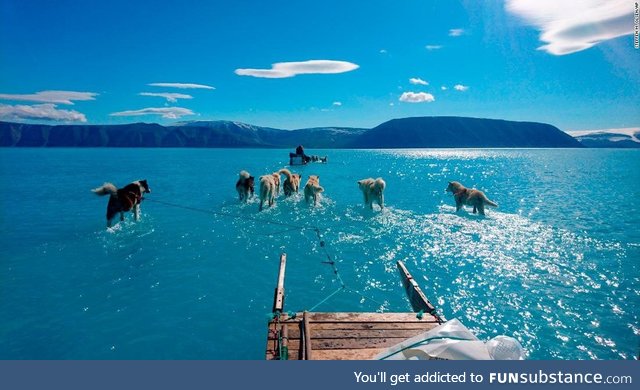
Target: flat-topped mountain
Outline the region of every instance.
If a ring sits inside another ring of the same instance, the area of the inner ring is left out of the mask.
[[[368,131],[354,141],[352,146],[359,148],[475,148],[500,147],[581,147],[582,145],[572,137],[551,125],[533,122],[520,122],[501,120],[459,117],[415,117],[411,118],[396,119],[386,122]]]
[[[52,125],[0,122],[0,146],[11,147],[199,147],[214,148],[218,147],[233,148],[292,148],[300,144],[308,148],[422,148],[487,147],[583,147],[575,139],[551,125],[540,123],[457,117],[417,117],[391,120],[371,129],[339,127],[326,127],[285,130],[258,126],[232,121],[204,121],[182,122],[167,126],[157,124],[137,123],[118,125]]]

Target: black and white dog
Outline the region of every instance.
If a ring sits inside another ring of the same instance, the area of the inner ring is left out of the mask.
[[[111,227],[113,218],[119,213],[120,215],[120,221],[124,221],[124,212],[129,211],[133,211],[136,222],[139,221],[140,203],[143,199],[143,194],[151,192],[146,180],[140,180],[131,183],[120,189],[111,183],[106,183],[102,186],[91,191],[100,196],[109,194],[110,198],[107,207],[106,217],[107,221],[107,227]]]

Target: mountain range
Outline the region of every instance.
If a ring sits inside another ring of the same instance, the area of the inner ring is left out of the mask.
[[[640,128],[634,128],[607,129],[601,130],[586,130],[569,132],[569,134],[575,138],[586,147],[595,148],[640,148]]]
[[[538,147],[563,147],[576,148],[584,146],[574,138],[549,124],[463,117],[415,117],[390,120],[371,129],[340,127],[326,127],[286,130],[256,126],[239,122],[225,121],[200,121],[182,122],[167,126],[145,123],[137,123],[118,125],[53,125],[0,122],[0,146],[7,147],[169,147],[238,148],[294,148],[301,143],[307,148],[409,148]]]

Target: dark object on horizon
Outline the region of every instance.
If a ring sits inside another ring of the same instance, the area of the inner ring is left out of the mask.
[[[540,123],[457,117],[418,117],[391,120],[372,129],[342,128],[333,127],[292,130],[283,130],[227,121],[188,122],[167,126],[157,124],[137,123],[121,125],[49,125],[0,122],[0,146],[31,147],[152,147],[251,148],[286,148],[293,144],[303,144],[313,148],[446,148],[467,147],[471,148],[506,147],[584,147],[577,140],[553,126]]]

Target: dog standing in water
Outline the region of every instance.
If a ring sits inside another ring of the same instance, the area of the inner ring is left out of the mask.
[[[481,215],[485,215],[485,211],[484,206],[486,205],[494,207],[498,207],[497,204],[487,198],[483,192],[476,189],[468,189],[458,182],[454,181],[448,184],[446,191],[453,193],[456,204],[456,211],[459,211],[463,205],[473,206],[473,213],[477,212]]]
[[[110,194],[106,215],[107,223],[107,227],[111,227],[113,218],[119,213],[120,215],[120,221],[124,221],[124,212],[129,211],[133,211],[135,220],[139,221],[140,205],[144,193],[150,193],[151,191],[146,180],[141,180],[130,183],[121,190],[111,183],[106,183],[102,186],[91,191],[100,196]]]
[[[314,204],[314,206],[317,205],[318,199],[320,195],[319,194],[325,190],[319,184],[319,176],[310,175],[308,180],[304,188],[304,194],[306,203],[309,204],[309,201],[312,197]]]
[[[279,182],[279,174],[271,174],[267,175],[264,175],[259,178],[260,184],[260,192],[259,194],[260,198],[259,211],[262,211],[264,203],[267,202],[269,207],[273,206],[277,192]],[[278,179],[276,182],[276,176]]]
[[[246,203],[249,197],[252,197],[254,194],[254,183],[255,179],[248,172],[243,170],[239,174],[239,178],[236,184],[236,189],[238,193],[240,201]]]
[[[286,178],[282,185],[283,191],[286,197],[290,196],[294,193],[298,193],[300,185],[301,179],[302,178],[300,174],[292,174],[288,169],[284,168],[277,173],[284,174]]]
[[[365,206],[369,206],[373,210],[373,202],[376,201],[382,210],[384,207],[384,197],[383,193],[386,187],[385,181],[381,178],[374,179],[372,178],[368,178],[366,179],[362,179],[357,182],[360,189],[363,193]]]

